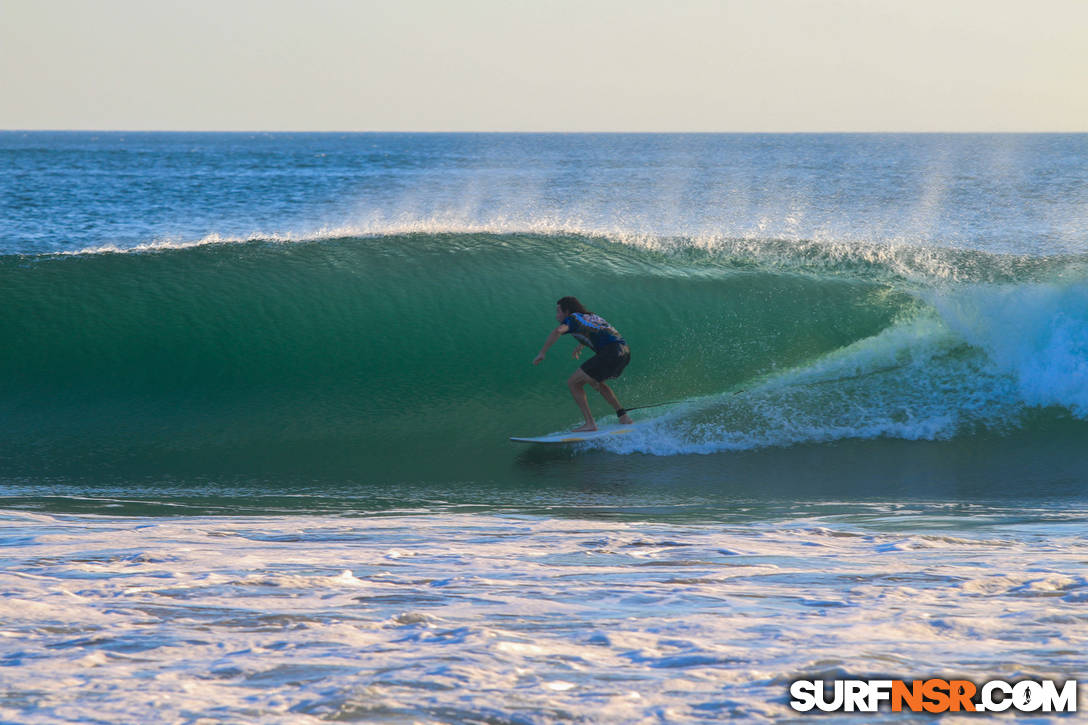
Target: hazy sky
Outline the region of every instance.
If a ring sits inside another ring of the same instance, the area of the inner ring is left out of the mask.
[[[174,0],[0,0],[0,129],[30,129],[628,131],[1088,131],[1088,0],[534,0]]]

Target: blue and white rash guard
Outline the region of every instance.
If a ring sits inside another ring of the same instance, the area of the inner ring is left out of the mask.
[[[595,353],[600,352],[601,348],[610,344],[618,343],[627,345],[621,334],[604,319],[598,315],[590,313],[573,313],[561,322],[568,327],[568,333],[573,335],[580,343],[591,348]]]

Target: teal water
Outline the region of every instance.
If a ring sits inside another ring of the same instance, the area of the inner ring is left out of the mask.
[[[536,482],[544,461],[555,461],[554,482],[565,481],[567,453],[528,451],[507,441],[507,436],[558,430],[578,417],[561,381],[577,366],[561,344],[539,368],[528,364],[550,329],[556,291],[588,290],[631,343],[635,361],[615,387],[628,407],[677,400],[681,404],[639,412],[645,425],[639,435],[604,443],[612,468],[654,471],[634,477],[654,481],[669,466],[698,471],[689,456],[869,440],[882,451],[893,441],[914,441],[953,460],[993,439],[1048,440],[1061,468],[1082,469],[1088,382],[1088,281],[1081,256],[1037,258],[952,251],[817,244],[698,242],[690,239],[627,240],[571,235],[451,233],[204,244],[139,252],[0,257],[0,338],[16,342],[0,352],[3,460],[10,475],[245,475],[338,478],[365,483]],[[594,397],[599,416],[609,408]]]
[[[1086,678],[1088,575],[1088,135],[930,136],[1,133],[0,145],[0,365],[0,720],[15,722],[261,721],[506,722],[783,721],[793,679],[952,676],[974,679]],[[555,300],[571,293],[612,322],[632,345],[632,363],[614,387],[626,407],[670,403],[637,411],[638,433],[588,446],[544,450],[511,443],[507,436],[557,431],[580,421],[563,383],[575,366],[565,339],[536,368],[530,363],[552,327]],[[884,712],[875,721],[929,722]]]

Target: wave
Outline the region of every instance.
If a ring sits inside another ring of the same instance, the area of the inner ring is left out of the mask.
[[[350,466],[402,473],[434,457],[508,460],[507,434],[558,429],[578,417],[561,382],[575,365],[559,344],[540,368],[529,364],[552,325],[555,299],[573,293],[614,323],[632,343],[633,363],[615,387],[628,407],[667,400],[686,401],[661,411],[640,435],[607,444],[614,451],[675,455],[869,438],[950,440],[1062,421],[1080,426],[1088,415],[1088,257],[1015,257],[919,246],[773,240],[621,236],[554,231],[423,230],[352,234],[334,230],[304,238],[220,239],[65,255],[0,256],[0,456],[9,470],[145,461],[150,469],[198,462],[245,469],[335,458]]]

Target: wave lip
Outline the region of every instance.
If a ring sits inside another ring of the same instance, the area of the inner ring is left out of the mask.
[[[253,232],[243,235],[212,233],[199,238],[159,238],[133,245],[106,244],[34,255],[44,257],[157,252],[213,245],[263,243],[302,244],[315,242],[373,240],[393,246],[408,240],[487,238],[493,240],[534,238],[559,242],[574,240],[627,247],[652,255],[663,255],[691,268],[751,266],[814,273],[866,274],[892,282],[922,285],[981,282],[1014,283],[1028,279],[1045,280],[1072,272],[1078,277],[1088,276],[1088,254],[1069,254],[1048,256],[1001,254],[931,245],[909,240],[875,242],[863,239],[795,238],[769,238],[757,234],[735,235],[709,231],[696,234],[665,235],[621,226],[603,226],[575,218],[562,219],[498,217],[483,221],[465,221],[456,217],[440,216],[428,218],[377,219],[359,224],[328,226],[297,232]]]

